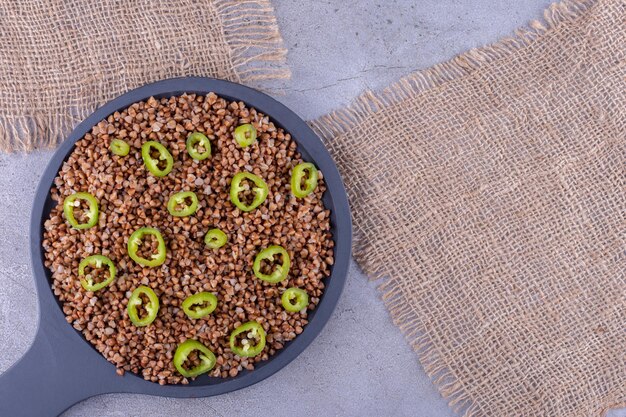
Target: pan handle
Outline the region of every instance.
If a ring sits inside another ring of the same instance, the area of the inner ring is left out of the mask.
[[[16,363],[0,376],[0,416],[24,417],[39,416],[57,416],[77,402],[98,394],[109,392],[114,385],[115,373],[112,366],[107,364],[106,360],[94,352],[86,352],[85,349],[93,350],[65,323],[55,324],[56,320],[42,318],[34,342],[24,356]]]

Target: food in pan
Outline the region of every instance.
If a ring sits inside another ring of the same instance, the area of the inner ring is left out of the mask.
[[[50,193],[57,204],[45,222],[44,239],[45,263],[52,273],[52,289],[58,298],[68,322],[117,367],[119,375],[128,370],[160,384],[188,383],[190,379],[205,374],[214,377],[233,377],[244,370],[251,371],[303,332],[309,312],[318,304],[334,259],[329,210],[324,207],[322,196],[326,188],[323,175],[311,161],[304,161],[289,133],[274,125],[270,118],[241,102],[230,102],[215,95],[184,95],[135,103],[101,121],[78,142],[60,170]]]

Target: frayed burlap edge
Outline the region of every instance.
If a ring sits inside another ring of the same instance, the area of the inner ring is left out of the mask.
[[[266,81],[290,78],[291,73],[286,64],[287,51],[280,33],[272,5],[269,0],[215,0],[214,4],[222,25],[222,34],[232,65],[228,72],[234,74],[233,81],[271,91],[273,87],[263,88]],[[38,149],[51,149],[64,140],[66,136],[79,122],[87,117],[103,102],[96,106],[88,108],[59,109],[59,113],[53,115],[42,112],[33,112],[22,115],[0,115],[0,152],[27,152]],[[120,95],[126,91],[118,91]],[[177,76],[187,75],[182,73]]]
[[[387,108],[400,104],[404,100],[414,97],[424,91],[436,88],[450,81],[458,79],[485,65],[507,56],[513,52],[528,45],[540,36],[564,22],[574,20],[595,3],[595,0],[566,0],[553,4],[544,11],[544,21],[531,21],[528,27],[520,28],[515,32],[515,36],[504,38],[494,44],[471,50],[443,63],[437,64],[427,69],[415,72],[407,76],[380,92],[367,91],[347,107],[331,113],[311,122],[311,125],[321,137],[327,140],[348,132],[362,121],[382,109]]]
[[[371,116],[382,110],[402,105],[403,101],[416,96],[425,91],[441,86],[450,81],[461,78],[488,64],[508,56],[514,52],[529,45],[544,34],[565,22],[575,20],[598,2],[594,0],[565,0],[554,4],[544,11],[543,21],[535,20],[530,22],[528,26],[518,29],[513,36],[505,38],[493,44],[479,48],[473,49],[450,60],[427,69],[410,74],[391,86],[379,92],[367,91],[347,107],[333,112],[311,122],[311,126],[333,151],[333,139],[349,132]],[[407,341],[416,353],[427,375],[431,378],[443,397],[448,400],[450,407],[457,413],[462,413],[467,417],[477,417],[479,413],[477,406],[440,355],[422,324],[422,317],[412,308],[411,303],[402,292],[401,284],[411,272],[388,264],[370,262],[362,244],[366,235],[359,222],[355,221],[355,241],[353,253],[357,262],[363,270],[372,280],[383,279],[384,281],[378,288],[395,324],[401,329]],[[610,409],[626,407],[626,403],[616,403],[607,405],[597,410],[596,414],[604,416]]]
[[[223,34],[224,38],[231,49],[230,53],[235,72],[238,77],[236,81],[245,84],[256,84],[261,81],[290,78],[291,73],[286,64],[287,50],[284,46],[283,40],[279,31],[273,7],[269,0],[216,0],[216,8],[220,15],[223,26]]]

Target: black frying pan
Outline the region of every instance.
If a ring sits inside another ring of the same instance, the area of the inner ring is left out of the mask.
[[[35,197],[31,220],[30,241],[32,264],[39,301],[39,325],[33,344],[22,359],[0,376],[0,416],[56,416],[77,402],[98,394],[120,392],[177,397],[205,397],[230,392],[263,380],[285,366],[304,350],[320,332],[335,308],[345,283],[351,250],[351,220],[347,196],[335,164],[319,138],[297,115],[271,97],[245,86],[217,79],[191,77],[166,80],[147,85],[131,91],[107,103],[78,125],[56,152],[42,175]],[[59,303],[50,289],[51,272],[44,266],[42,244],[43,225],[55,203],[50,199],[50,189],[61,165],[71,152],[75,143],[97,123],[112,113],[151,96],[158,98],[180,95],[185,92],[203,94],[213,92],[229,100],[240,100],[264,113],[293,136],[304,159],[315,163],[323,171],[327,189],[322,200],[331,212],[331,225],[335,243],[335,263],[330,277],[324,280],[326,288],[316,309],[309,313],[309,323],[301,334],[268,360],[258,364],[254,371],[243,371],[234,378],[220,379],[204,375],[187,385],[160,386],[128,372],[122,377],[118,376],[114,365],[110,363],[66,321]]]

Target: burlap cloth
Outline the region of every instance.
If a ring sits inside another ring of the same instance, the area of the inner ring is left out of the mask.
[[[0,151],[11,151],[51,147],[63,139],[68,132],[98,106],[128,90],[152,81],[179,76],[196,75],[217,77],[259,86],[257,82],[288,77],[289,72],[285,65],[286,54],[269,0],[138,0],[129,1],[102,0],[27,0],[0,2]]]
[[[418,353],[424,367],[453,407],[469,416],[595,416],[626,402],[626,4],[623,0],[566,2],[545,11],[545,19],[517,32],[516,36],[468,53],[423,72],[413,74],[379,94],[367,93],[350,107],[315,121],[314,126],[326,140],[340,168],[350,197],[356,231],[355,258],[369,275],[388,278],[381,287],[393,318]]]
[[[341,169],[350,196],[356,231],[355,257],[368,275],[386,278],[382,286],[386,303],[437,386],[453,407],[469,416],[592,416],[626,404],[626,7],[623,0],[564,2],[545,11],[545,19],[517,32],[515,36],[412,75],[379,94],[366,93],[351,106],[312,123],[326,141]],[[286,75],[284,68],[256,64],[285,58],[269,5],[265,2],[178,1],[153,10],[152,2],[79,4],[31,1],[28,11],[5,3],[0,4],[0,33],[11,42],[0,42],[0,143],[3,149],[24,149],[53,143],[81,117],[102,102],[135,85],[174,75],[205,74],[242,81]],[[242,14],[253,20],[242,27]]]

